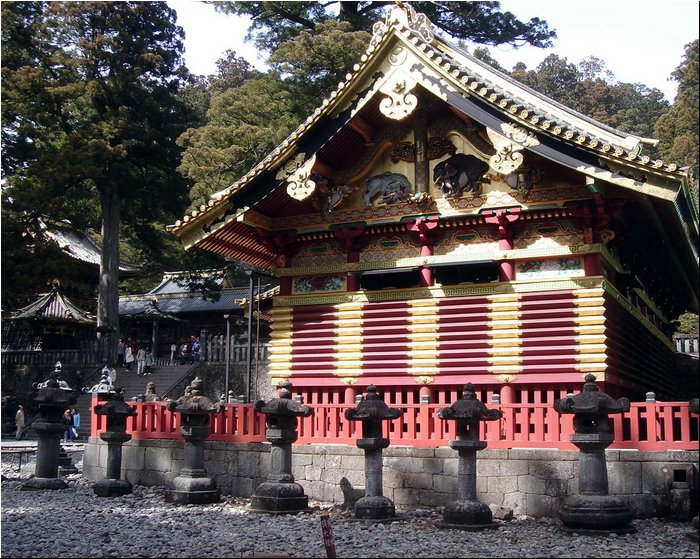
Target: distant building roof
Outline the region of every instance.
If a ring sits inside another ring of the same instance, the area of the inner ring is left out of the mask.
[[[42,296],[36,301],[18,310],[13,319],[16,320],[32,320],[63,321],[87,324],[94,324],[95,320],[86,312],[77,307],[66,297],[60,293],[58,282],[55,282],[52,291]]]
[[[178,315],[185,313],[218,312],[224,313],[228,311],[245,310],[241,303],[249,296],[249,287],[223,287],[218,293],[219,297],[215,300],[205,296],[200,292],[189,291],[184,273],[180,272],[165,273],[160,284],[145,294],[123,296],[119,298],[119,315],[123,317],[133,317],[146,314],[149,308],[172,315]],[[226,284],[225,275],[219,271],[212,271],[216,285]],[[260,293],[263,298],[269,289],[269,285],[260,285]]]
[[[70,257],[80,261],[100,266],[101,250],[88,233],[77,230],[73,226],[66,222],[49,221],[44,219],[38,218],[38,228],[42,235],[48,240],[56,244]],[[121,263],[119,267],[120,272],[134,272],[139,270],[139,267],[124,263]]]

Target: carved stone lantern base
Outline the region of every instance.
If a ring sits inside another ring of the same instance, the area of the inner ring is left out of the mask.
[[[63,480],[58,478],[45,478],[33,477],[28,480],[22,485],[21,490],[34,490],[57,489],[64,489],[68,487],[67,483]]]
[[[605,535],[611,533],[621,534],[637,532],[635,528],[629,525],[633,517],[633,513],[617,497],[608,495],[573,495],[566,498],[558,514],[564,524],[564,530],[568,532],[575,532],[582,535]]]
[[[380,495],[381,496],[364,496],[357,500],[354,507],[355,515],[355,519],[372,520],[377,520],[394,519],[396,515],[395,506],[393,502],[388,498]]]
[[[492,513],[489,507],[485,504],[478,501],[462,499],[459,499],[445,506],[443,514],[444,522],[437,522],[436,526],[440,528],[474,531],[493,528],[496,528],[502,524],[492,521]]]
[[[125,480],[108,479],[104,479],[94,484],[93,490],[96,495],[104,497],[110,497],[121,496],[131,494],[133,489],[131,483]]]
[[[294,482],[288,483],[264,482],[257,487],[251,501],[251,511],[256,512],[272,514],[294,514],[308,510],[308,496],[305,495],[303,487],[299,484]]]
[[[220,501],[220,491],[215,482],[212,478],[204,476],[199,477],[183,475],[176,477],[173,481],[173,489],[166,491],[166,501],[178,504],[203,504],[216,503]]]
[[[80,471],[74,464],[71,458],[62,446],[58,457],[58,476],[62,476],[70,474],[80,473]]]

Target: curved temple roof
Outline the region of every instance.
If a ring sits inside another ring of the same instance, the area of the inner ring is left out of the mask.
[[[276,148],[235,183],[210,197],[208,202],[168,227],[189,248],[196,246],[267,269],[275,267],[275,248],[254,235],[254,228],[269,229],[265,215],[248,211],[287,181],[284,171],[313,164],[312,157],[356,116],[384,96],[383,103],[389,99],[387,85],[393,85],[386,73],[392,72],[397,81],[405,79],[405,92],[418,85],[449,105],[452,110],[473,120],[498,135],[514,128],[536,139],[525,148],[542,157],[587,176],[596,188],[617,187],[636,199],[641,213],[652,218],[654,233],[661,245],[684,240],[673,268],[683,277],[678,281],[686,292],[695,291],[698,265],[698,215],[691,202],[689,175],[673,163],[652,159],[642,153],[643,145],[657,142],[617,130],[568,108],[531,89],[435,36],[425,15],[416,13],[408,3],[389,8],[385,20],[374,25],[372,38],[366,52],[334,90],[309,117]],[[691,307],[697,307],[697,295],[693,295]],[[508,137],[517,143],[521,138]]]

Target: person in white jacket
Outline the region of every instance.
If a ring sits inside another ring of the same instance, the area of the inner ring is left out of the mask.
[[[127,371],[131,369],[131,366],[134,361],[134,356],[130,346],[128,344],[125,350],[124,366]]]

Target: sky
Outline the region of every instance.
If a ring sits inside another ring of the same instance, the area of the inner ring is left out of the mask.
[[[529,69],[534,69],[548,54],[555,54],[575,64],[589,55],[602,59],[618,81],[636,83],[661,90],[669,101],[673,101],[676,91],[676,83],[668,78],[682,61],[686,45],[699,37],[699,2],[694,0],[501,0],[501,10],[513,12],[521,21],[536,17],[548,22],[550,29],[556,30],[557,36],[551,49],[541,49],[530,47],[489,47],[492,57],[509,71],[516,62],[524,62]],[[184,59],[191,72],[202,76],[216,73],[216,62],[228,48],[260,69],[264,69],[265,59],[251,44],[244,42],[249,20],[216,12],[213,6],[194,0],[168,0],[168,4],[178,12],[178,23],[186,31]]]

